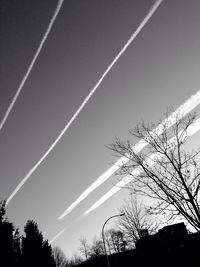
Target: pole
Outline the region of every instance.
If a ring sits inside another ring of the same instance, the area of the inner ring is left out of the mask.
[[[106,257],[107,263],[107,267],[110,267],[109,258],[107,253],[105,240],[104,233],[104,228],[106,224],[110,219],[115,217],[124,216],[125,215],[123,212],[122,214],[114,215],[108,218],[104,223],[102,229],[102,237],[104,246],[104,250]]]

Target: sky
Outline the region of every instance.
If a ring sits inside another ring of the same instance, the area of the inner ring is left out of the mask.
[[[136,38],[116,63],[75,120],[49,155],[35,171],[8,204],[7,209],[9,219],[22,230],[28,218],[37,221],[46,238],[52,240],[57,236],[52,245],[59,245],[69,258],[78,250],[80,237],[86,237],[90,242],[95,235],[99,236],[104,222],[110,216],[118,213],[123,201],[129,197],[129,191],[125,189],[119,191],[100,206],[86,216],[82,216],[90,207],[119,181],[119,176],[113,175],[94,191],[68,214],[58,221],[59,216],[101,175],[118,159],[107,147],[118,137],[123,140],[132,139],[127,131],[135,127],[142,119],[147,122],[157,122],[163,115],[168,107],[177,108],[200,89],[200,55],[199,51],[200,43],[200,2],[196,0],[164,0]],[[7,199],[25,176],[50,147],[104,72],[142,21],[155,1],[149,0],[65,0],[51,30],[30,74],[9,116],[0,133],[0,199]],[[57,4],[56,0],[0,0],[0,31],[0,84],[0,119],[1,121],[24,76],[52,17]],[[190,138],[190,146],[198,145],[199,132]],[[116,219],[106,225],[109,229]],[[199,111],[198,105],[195,111]]]

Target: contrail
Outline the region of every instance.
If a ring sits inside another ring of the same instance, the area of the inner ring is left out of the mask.
[[[8,108],[7,109],[5,114],[0,124],[0,131],[1,131],[9,115],[12,110],[14,105],[22,90],[25,83],[29,76],[30,72],[31,72],[36,61],[40,53],[47,38],[55,21],[58,14],[61,8],[64,1],[65,0],[59,0],[57,4],[56,8],[43,37],[33,58],[20,84],[18,89],[13,98]]]
[[[123,188],[123,187],[129,183],[133,180],[133,177],[131,176],[125,176],[124,178],[113,187],[97,201],[85,212],[84,213],[83,215],[87,215],[94,210],[100,206],[113,195]],[[136,176],[140,174],[142,172],[142,168],[140,167],[138,167],[132,171],[132,175]],[[150,167],[153,165],[153,160],[159,155],[155,154],[153,154],[148,158],[149,162],[148,163]]]
[[[72,203],[58,219],[61,219],[68,214],[81,202],[91,193],[98,187],[113,175],[122,165],[127,163],[129,160],[125,157],[120,157],[118,161],[107,170],[100,176]],[[200,89],[199,91],[190,97],[178,108],[167,118],[169,119],[164,119],[152,132],[151,134],[155,133],[159,136],[162,132],[162,125],[167,123],[167,128],[169,128],[175,123],[177,114],[180,114],[181,117],[183,117],[193,109],[200,104]],[[135,153],[139,153],[147,144],[144,140],[140,140],[134,147],[134,149]]]
[[[127,175],[113,187],[97,201],[85,212],[84,211],[84,215],[88,215],[88,214],[96,209],[100,206],[107,200],[120,190],[126,185],[131,182],[134,178],[134,177]],[[187,130],[187,138],[190,137],[200,130],[200,119],[199,117]],[[160,155],[157,154],[159,153],[154,153],[148,158],[148,162],[147,162],[150,167],[154,164],[154,159],[157,158],[157,159],[163,157]],[[142,171],[142,169],[140,166],[132,171],[132,175],[135,176],[139,175]],[[173,142],[173,138],[168,142]]]
[[[65,231],[65,229],[62,230],[52,238],[49,242],[51,244],[62,235]]]
[[[57,138],[51,146],[43,156],[28,173],[19,184],[8,199],[6,203],[6,205],[7,205],[28,179],[37,168],[45,159],[48,155],[53,149],[62,137],[73,122],[82,110],[89,100],[94,93],[100,85],[111,69],[118,60],[130,45],[145,25],[154,13],[159,6],[163,0],[159,0],[154,3],[154,4],[144,19],[136,30],[121,50],[108,67],[94,87],[86,97],[78,109],[67,124],[66,125]]]

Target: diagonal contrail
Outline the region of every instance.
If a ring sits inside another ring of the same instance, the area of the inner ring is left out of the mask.
[[[134,178],[134,177],[127,175],[113,187],[97,201],[85,212],[84,211],[84,215],[88,215],[88,214],[96,209],[102,205],[102,204],[116,193],[121,190],[124,186],[131,182]],[[200,119],[199,117],[187,130],[187,138],[190,137],[196,133],[200,130]],[[155,157],[156,158],[161,158],[162,156],[157,153],[153,153],[148,159],[148,160],[147,164],[150,166],[153,166]],[[135,176],[139,175],[143,171],[141,167],[138,167],[132,171],[132,175]],[[168,142],[173,142],[173,138]]]
[[[91,97],[95,92],[102,82],[114,65],[126,50],[130,45],[145,25],[154,13],[159,6],[163,0],[157,0],[151,8],[150,10],[144,19],[136,30],[132,35],[118,54],[114,59],[100,78],[96,85],[94,87],[86,97],[78,109],[64,128],[54,142],[42,157],[34,166],[23,179],[18,185],[10,196],[7,200],[6,205],[10,202],[15,195],[29,178],[32,174],[37,168],[45,159],[48,155],[53,149],[62,137],[73,122],[82,110],[87,103]]]
[[[52,238],[49,242],[51,244],[62,235],[65,231],[65,229],[62,230]]]
[[[0,131],[1,131],[9,115],[12,110],[14,105],[22,90],[25,83],[29,76],[30,72],[31,72],[36,61],[40,53],[47,38],[55,21],[58,14],[61,8],[64,1],[65,0],[59,0],[57,4],[56,8],[53,15],[51,19],[44,35],[32,60],[21,82],[14,96],[11,101],[10,105],[9,105],[3,118],[0,124]]]
[[[131,176],[126,176],[114,186],[105,194],[98,200],[86,211],[85,211],[83,215],[87,215],[94,210],[100,206],[107,200],[124,187],[133,180],[133,177]],[[137,168],[133,170],[132,175],[136,176],[143,172],[141,167],[137,167]],[[155,152],[155,154],[152,154],[148,159],[150,163],[149,164],[150,168],[153,164],[153,160],[158,156]]]
[[[120,157],[118,161],[107,170],[98,178],[70,205],[58,219],[61,219],[68,214],[81,202],[91,193],[98,187],[113,175],[121,166],[129,161],[127,157]],[[176,119],[176,115],[179,114],[183,117],[193,109],[200,104],[200,89],[197,93],[188,98],[185,102],[170,115],[167,120],[168,120],[167,126],[168,128],[172,126],[175,123]],[[140,140],[134,147],[135,152],[138,153],[148,144],[143,140]],[[152,133],[153,135],[153,132],[159,135],[162,133],[162,125],[167,123],[165,118],[153,131]],[[115,190],[117,189],[112,189]]]

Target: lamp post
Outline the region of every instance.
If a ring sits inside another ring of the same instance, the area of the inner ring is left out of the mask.
[[[108,255],[106,249],[105,239],[104,234],[104,228],[106,224],[111,218],[123,216],[126,214],[123,213],[121,214],[114,215],[108,218],[104,223],[102,229],[102,236],[104,247],[104,249],[106,257],[107,262],[107,266],[110,267],[110,265]]]

